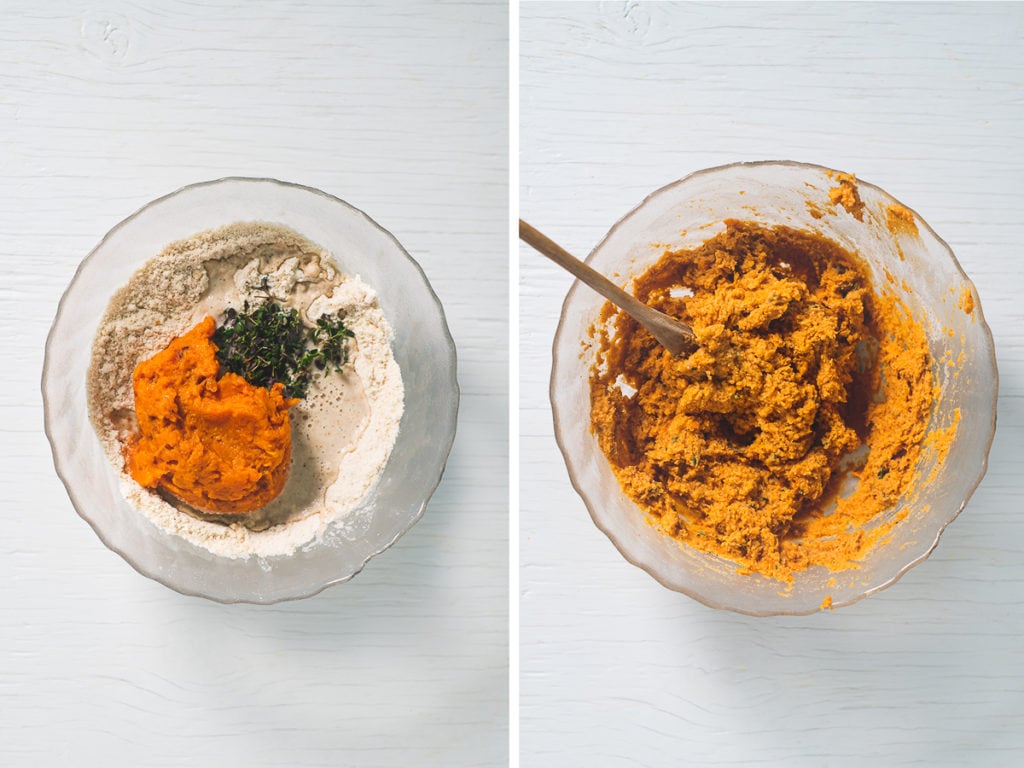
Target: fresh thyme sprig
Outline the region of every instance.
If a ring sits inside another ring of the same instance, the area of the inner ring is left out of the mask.
[[[213,341],[218,347],[217,357],[223,369],[240,375],[255,386],[270,387],[280,381],[286,397],[305,398],[315,372],[340,371],[348,359],[348,339],[353,337],[352,331],[346,327],[342,318],[336,315],[322,315],[313,329],[305,327],[296,309],[285,309],[275,302],[265,302],[251,309],[246,301],[241,312],[229,307],[225,312],[225,322],[214,332]]]

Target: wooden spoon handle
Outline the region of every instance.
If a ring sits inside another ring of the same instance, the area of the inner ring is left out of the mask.
[[[644,304],[583,262],[573,256],[521,218],[519,224],[519,237],[540,253],[568,271],[605,298],[621,308],[643,325],[664,346],[675,356],[695,349],[697,345],[692,328]]]

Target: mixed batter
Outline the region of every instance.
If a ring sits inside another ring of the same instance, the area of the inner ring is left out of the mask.
[[[623,489],[662,531],[696,548],[734,561],[747,570],[789,582],[794,572],[819,564],[834,570],[850,567],[898,521],[895,516],[867,526],[909,489],[934,400],[931,363],[925,332],[897,297],[873,291],[868,270],[856,256],[824,237],[795,229],[727,221],[725,231],[692,251],[669,252],[636,280],[632,291],[640,300],[693,326],[700,348],[689,356],[674,358],[629,316],[607,303],[594,330],[599,352],[591,377],[591,426]],[[838,491],[850,465],[859,481],[852,493]]]

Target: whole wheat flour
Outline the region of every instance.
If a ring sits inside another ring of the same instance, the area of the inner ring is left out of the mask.
[[[282,556],[318,539],[332,522],[352,512],[373,488],[393,449],[403,411],[403,378],[389,346],[392,332],[380,308],[375,292],[357,276],[340,274],[328,252],[293,231],[268,223],[244,222],[201,233],[171,244],[146,264],[113,297],[97,332],[87,381],[90,416],[107,456],[120,474],[122,491],[129,503],[159,527],[223,557]],[[288,483],[280,496],[243,523],[205,518],[171,497],[143,488],[124,469],[124,447],[135,428],[132,374],[137,364],[161,349],[210,314],[220,323],[225,309],[269,298],[286,307],[297,309],[305,322],[313,323],[323,314],[340,313],[354,336],[350,341],[350,359],[342,371],[317,378],[305,398],[292,408],[292,462]]]

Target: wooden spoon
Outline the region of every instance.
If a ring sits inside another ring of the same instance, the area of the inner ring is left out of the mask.
[[[642,303],[586,264],[573,256],[529,224],[519,219],[519,237],[530,246],[562,267],[631,316],[651,333],[674,357],[694,351],[698,345],[691,327],[657,310]]]

